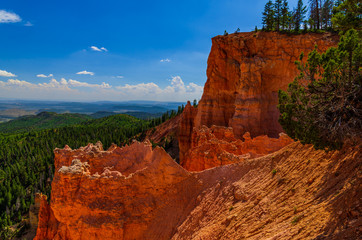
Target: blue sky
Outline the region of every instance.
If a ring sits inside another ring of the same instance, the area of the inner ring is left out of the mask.
[[[225,31],[234,32],[238,27],[242,32],[254,30],[255,25],[261,26],[261,16],[266,0],[243,1],[232,0],[136,1],[110,0],[97,1],[93,0],[53,1],[1,0],[0,8],[0,98],[88,101],[109,100],[115,101],[138,100],[183,101],[201,97],[203,85],[206,81],[207,58],[211,47],[211,38]],[[297,0],[289,1],[291,8],[295,6]]]

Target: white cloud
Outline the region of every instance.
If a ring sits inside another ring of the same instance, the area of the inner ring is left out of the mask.
[[[90,46],[91,50],[99,52],[108,52],[108,50],[104,47],[99,48],[95,46],[91,46],[91,48]]]
[[[149,83],[142,83],[133,85],[127,84],[115,88],[119,90],[122,95],[128,97],[128,99],[138,100],[140,99],[153,100],[158,99],[156,100],[168,101],[172,99],[174,101],[183,101],[202,97],[203,87],[193,83],[191,83],[186,86],[180,76],[176,76],[171,78],[171,84],[163,89],[153,82]]]
[[[46,75],[42,74],[37,74],[39,75],[35,75],[40,78],[44,78],[53,77],[53,74]]]
[[[22,20],[19,15],[18,15],[14,13],[3,10],[0,10],[0,23],[12,23],[21,22]]]
[[[102,50],[95,46],[91,46],[90,48],[94,51],[98,51],[101,52]]]
[[[125,77],[123,76],[115,76],[115,78],[123,79]]]
[[[0,76],[3,77],[15,77],[17,76],[13,74],[13,73],[5,71],[6,70],[0,70]]]
[[[0,96],[7,98],[42,99],[75,100],[89,101],[100,100],[120,101],[129,100],[145,100],[168,101],[183,101],[195,99],[199,99],[202,94],[203,87],[193,83],[185,85],[185,84],[179,75],[171,79],[169,85],[162,88],[158,85],[152,82],[136,84],[126,84],[114,87],[107,83],[103,82],[99,84],[78,81],[73,79],[69,79],[61,78],[59,82],[54,78],[46,82],[36,84],[16,79],[10,79],[7,81],[0,81]]]
[[[175,92],[185,92],[185,85],[180,76],[175,76],[177,77],[173,77],[171,81],[171,85]]]
[[[161,59],[160,62],[171,62],[171,60],[167,58],[165,59]]]
[[[100,88],[111,88],[111,87],[108,83],[102,82],[102,84],[92,84],[85,82],[80,82],[76,80],[69,79],[68,84],[69,85],[75,87],[83,87]],[[67,81],[63,78],[62,80],[63,80]]]
[[[83,75],[89,75],[93,76],[95,74],[93,72],[89,72],[84,70],[84,71],[77,72],[76,74]]]
[[[191,83],[187,86],[186,87],[186,91],[192,93],[200,93],[200,92],[202,93],[203,91],[203,87],[193,83]]]
[[[16,79],[10,79],[6,82],[1,82],[3,83],[2,86],[11,86],[28,87],[32,87],[33,85],[33,84],[28,82]]]
[[[24,25],[24,26],[28,26],[29,27],[34,25],[30,22],[28,21],[27,21]]]

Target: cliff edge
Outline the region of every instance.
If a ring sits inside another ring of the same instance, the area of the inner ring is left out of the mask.
[[[208,59],[207,76],[207,81],[204,87],[204,92],[197,108],[185,111],[181,120],[179,145],[180,151],[180,163],[184,166],[191,160],[186,152],[192,152],[195,133],[203,126],[210,127],[214,125],[218,126],[231,127],[235,138],[241,139],[247,131],[252,138],[263,135],[276,139],[283,130],[278,122],[279,114],[277,107],[279,89],[286,90],[288,85],[297,76],[298,71],[294,63],[302,52],[306,54],[317,46],[319,51],[323,51],[337,44],[338,36],[327,33],[323,34],[311,33],[298,35],[284,34],[276,32],[247,32],[214,37],[212,41],[212,48]],[[279,149],[285,146],[281,145]]]

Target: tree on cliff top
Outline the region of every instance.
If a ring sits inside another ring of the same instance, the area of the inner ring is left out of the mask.
[[[309,53],[307,62],[304,64],[299,61],[296,62],[300,73],[296,78],[289,86],[287,92],[279,90],[279,103],[278,107],[281,113],[279,121],[286,133],[295,140],[299,140],[303,143],[311,143],[318,149],[339,149],[347,139],[359,139],[362,134],[362,76],[361,72],[362,54],[361,38],[357,30],[351,29],[342,35],[337,48],[333,47],[321,54],[315,50]],[[299,59],[303,60],[303,53]]]
[[[263,29],[267,30],[265,31],[269,31],[273,30],[274,20],[274,6],[271,0],[269,0],[266,4],[264,8],[264,10],[262,14],[263,15],[262,19]]]
[[[342,2],[333,10],[334,14],[332,18],[333,27],[337,30],[345,31],[352,28],[358,30],[356,31],[361,31],[362,29],[362,2],[359,0],[346,0]]]
[[[298,0],[297,8],[294,10],[293,14],[293,18],[294,30],[298,32],[300,29],[301,24],[303,23],[305,16],[307,9],[306,11],[306,6],[303,5],[303,1],[302,0]]]

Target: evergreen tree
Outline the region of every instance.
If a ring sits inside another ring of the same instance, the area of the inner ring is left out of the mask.
[[[322,54],[318,53],[316,49],[308,54],[308,59],[306,63],[302,63],[303,57],[302,53],[300,57],[301,62],[296,62],[300,73],[296,78],[288,87],[287,92],[279,91],[279,103],[278,107],[281,113],[279,121],[288,135],[295,139],[299,140],[303,143],[311,143],[318,149],[337,149],[341,147],[344,142],[358,140],[362,134],[362,74],[361,70],[362,62],[362,41],[360,28],[361,22],[356,20],[362,15],[360,5],[357,1],[353,1],[346,0],[337,7],[332,19],[335,26],[340,29],[342,34],[338,47],[332,47]]]
[[[193,101],[193,107],[197,107],[198,103],[197,105],[197,100],[195,98]]]
[[[291,18],[291,14],[289,10],[288,2],[287,0],[283,0],[282,4],[281,13],[282,14],[281,21],[281,26],[282,30],[288,29],[289,23]]]
[[[333,10],[334,14],[332,19],[333,27],[337,30],[345,31],[352,28],[359,31],[359,33],[362,29],[362,2],[359,0],[346,0],[340,3],[337,3],[338,6]]]
[[[321,13],[321,28],[323,29],[327,29],[331,27],[332,26],[331,21],[332,16],[332,12],[334,4],[333,0],[325,0],[322,6]]]
[[[272,1],[270,0],[265,4],[264,10],[262,14],[263,15],[262,19],[263,29],[267,30],[265,31],[269,31],[273,30],[274,22],[274,6]]]
[[[315,29],[320,29],[320,21],[321,17],[320,10],[322,3],[321,5],[321,0],[309,0],[310,14],[310,18],[313,19],[314,24],[313,27]]]
[[[303,6],[303,2],[302,0],[298,0],[297,8],[294,10],[293,15],[293,22],[295,32],[300,30],[300,27],[304,20],[306,12],[306,6]]]
[[[275,0],[274,7],[274,18],[275,30],[277,31],[281,30],[280,29],[282,14],[282,0]]]

